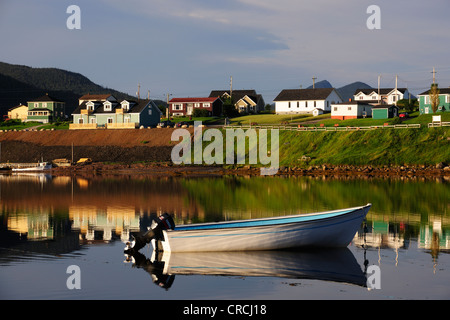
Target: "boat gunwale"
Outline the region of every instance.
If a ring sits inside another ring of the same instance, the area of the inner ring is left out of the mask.
[[[357,207],[347,208],[322,212],[306,214],[300,214],[283,216],[252,219],[239,220],[212,222],[193,224],[185,224],[178,226],[176,226],[174,230],[167,230],[170,232],[194,232],[219,229],[226,229],[249,228],[264,227],[277,226],[302,223],[306,224],[338,218],[354,213],[356,211],[366,209],[371,207],[371,203],[365,204],[367,205]],[[312,218],[323,215],[325,216],[323,218],[313,219],[303,219],[310,217]],[[293,221],[282,221],[285,220],[293,220],[301,218],[303,220]]]

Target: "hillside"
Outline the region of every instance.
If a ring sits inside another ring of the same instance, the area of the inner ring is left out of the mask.
[[[106,88],[96,84],[81,74],[55,68],[36,68],[20,65],[16,65],[0,62],[0,114],[6,114],[7,110],[21,103],[23,104],[46,93],[56,98],[66,102],[66,114],[70,115],[78,104],[78,98],[83,95],[89,93],[95,94],[110,93],[118,99],[130,98],[134,98],[127,94],[110,88]],[[158,100],[157,104],[162,103]]]

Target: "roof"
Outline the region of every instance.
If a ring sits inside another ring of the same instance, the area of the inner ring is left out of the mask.
[[[345,102],[332,104],[333,105],[355,105],[368,106],[372,107],[374,106],[368,103],[366,102],[368,101],[356,101],[352,100],[352,101]]]
[[[374,105],[373,104],[372,109],[384,109],[395,108],[399,109],[400,108],[394,105]]]
[[[65,102],[61,100],[60,100],[46,94],[46,95],[41,96],[35,99],[28,101],[29,102]]]
[[[365,93],[363,94],[367,95],[373,92],[378,93],[378,89],[376,88],[366,88],[364,89],[357,89],[354,94],[355,95],[356,95],[360,92]],[[380,88],[380,94],[382,95],[386,95],[390,93],[392,91],[396,89],[394,88]],[[397,90],[403,93],[406,92],[407,88],[397,88]]]
[[[75,109],[72,114],[80,114],[81,110],[85,110],[87,108],[86,104],[90,102],[94,103],[94,109],[93,114],[111,113],[115,113],[115,110],[121,108],[121,103],[117,102],[111,102],[112,106],[112,110],[104,110],[104,101],[89,101],[87,102],[85,101]],[[137,101],[131,100],[123,100],[120,102],[127,101],[130,103],[130,109],[124,113],[140,113],[148,105],[151,100],[142,99]]]
[[[99,100],[105,100],[109,97],[113,95],[109,94],[86,94],[79,98],[79,100],[92,100],[90,101]]]
[[[257,92],[253,89],[248,89],[250,90],[232,90],[232,101],[233,105],[235,103],[244,97],[247,96],[253,100],[257,104],[258,100],[262,98],[262,96],[256,93]],[[222,97],[225,93],[229,95],[230,95],[230,90],[214,90],[210,93],[209,97]]]
[[[306,100],[324,100],[336,89],[332,88],[318,88],[314,89],[288,89],[282,90],[274,100],[275,101],[283,101]]]
[[[438,86],[439,93],[442,94],[450,94],[450,88],[439,88]],[[430,89],[426,91],[418,95],[428,95],[430,90],[432,89]]]
[[[211,103],[220,98],[216,96],[214,97],[195,97],[177,98],[173,98],[168,102],[171,103],[196,103],[202,102]]]

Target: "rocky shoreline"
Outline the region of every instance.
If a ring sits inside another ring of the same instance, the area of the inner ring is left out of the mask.
[[[248,165],[236,167],[214,166],[184,166],[174,165],[170,162],[156,163],[142,163],[122,164],[118,163],[114,164],[98,162],[84,165],[76,165],[68,167],[56,167],[51,170],[51,174],[56,175],[105,175],[141,175],[164,176],[214,176],[235,175],[260,176],[260,168]],[[311,166],[307,168],[295,167],[280,167],[275,176],[309,176],[332,177],[425,177],[433,178],[436,177],[443,177],[450,180],[450,166],[444,163],[440,163],[435,165],[413,165],[376,167],[372,166],[329,165]]]

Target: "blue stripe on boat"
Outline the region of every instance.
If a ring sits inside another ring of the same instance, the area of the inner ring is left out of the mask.
[[[206,224],[197,224],[180,226],[175,228],[176,231],[190,231],[199,230],[232,228],[249,227],[261,226],[276,225],[290,223],[306,222],[311,221],[335,217],[341,215],[354,211],[355,209],[351,210],[347,210],[335,212],[314,215],[310,215],[290,217],[283,217],[271,219],[260,219],[232,222],[234,221]]]

